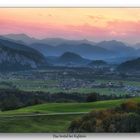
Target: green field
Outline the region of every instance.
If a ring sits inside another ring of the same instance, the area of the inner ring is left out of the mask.
[[[48,113],[46,114],[53,113],[62,113],[77,112],[75,113],[80,112],[88,112],[95,109],[105,109],[118,106],[123,102],[131,100],[138,102],[140,102],[140,97],[138,98],[124,99],[103,101],[99,101],[86,103],[49,103],[37,105],[27,107],[19,109],[8,111],[0,112],[0,116],[2,115],[19,114],[24,114],[41,113]]]
[[[76,117],[81,117],[81,115],[55,115],[51,116],[44,116],[26,117],[22,117],[4,118],[0,118],[0,133],[4,132],[9,133],[7,132],[18,133],[28,133],[33,132],[31,133],[48,132],[67,132],[68,127],[73,119],[78,118]]]
[[[65,113],[70,112],[88,112],[94,109],[104,109],[117,106],[117,105],[121,104],[124,100],[121,99],[121,100],[102,101],[87,103],[50,103],[38,105],[27,107],[15,110],[10,111],[0,112],[0,115],[9,114],[7,115],[12,114],[19,114],[40,113],[60,113],[60,112],[62,113],[67,112]]]
[[[86,113],[91,111],[92,110],[112,108],[118,106],[123,102],[127,101],[131,101],[140,102],[140,98],[132,98],[130,99],[111,100],[107,101],[100,101],[88,103],[52,103],[37,105],[23,108],[15,110],[0,112],[0,132],[67,132],[68,127],[71,121],[78,117],[82,116],[84,112]],[[39,114],[43,114],[45,113],[47,115],[41,116],[36,116],[39,113]],[[28,114],[36,115],[34,116],[23,116]],[[79,114],[75,114],[78,113],[79,112]],[[61,113],[59,114],[56,113]],[[67,113],[72,113],[70,114]]]

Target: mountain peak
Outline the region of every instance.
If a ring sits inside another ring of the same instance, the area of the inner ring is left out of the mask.
[[[75,59],[79,58],[77,59],[81,58],[79,59],[83,58],[79,55],[75,53],[71,52],[64,52],[66,53],[62,54],[60,58],[65,58],[63,59],[67,58],[71,59],[70,58],[74,59],[77,58]]]
[[[21,34],[7,34],[3,36],[10,37],[22,37],[31,38],[29,36],[23,33],[19,33]]]
[[[26,45],[26,43],[29,44],[34,43],[32,42],[36,41],[36,39],[27,35],[23,33],[19,33],[21,34],[8,34],[3,36],[9,39],[11,39],[17,41],[23,41]]]

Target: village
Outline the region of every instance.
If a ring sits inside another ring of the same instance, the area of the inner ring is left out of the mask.
[[[39,91],[42,89],[46,89],[46,91],[49,89],[60,89],[57,91],[65,91],[65,92],[73,90],[84,89],[91,89],[91,91],[94,91],[94,89],[98,91],[98,89],[103,91],[107,89],[111,93],[115,93],[115,94],[119,91],[130,94],[133,96],[140,96],[140,84],[135,85],[130,83],[127,83],[127,80],[125,81],[120,78],[121,79],[117,79],[119,78],[118,74],[112,74],[112,72],[111,72],[106,75],[106,71],[105,73],[95,73],[95,71],[88,70],[84,70],[66,69],[55,69],[56,70],[52,69],[48,70],[36,70],[28,71],[12,72],[6,73],[4,74],[0,73],[0,84],[13,85],[11,86],[23,89],[29,88],[34,90],[34,88]],[[26,82],[22,84],[22,81],[27,81],[27,85]],[[37,81],[35,85],[33,81]],[[7,83],[6,83],[2,81],[6,81]],[[109,76],[111,77],[109,80]],[[9,81],[11,84],[8,83]],[[4,87],[2,86],[0,86],[0,87]],[[114,79],[111,78],[113,77]]]

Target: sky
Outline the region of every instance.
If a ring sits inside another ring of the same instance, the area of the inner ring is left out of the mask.
[[[0,8],[0,35],[9,34],[16,34],[23,33],[33,37],[42,39],[43,38],[60,38],[73,39],[77,40],[86,39],[91,40],[96,42],[104,40],[117,40],[126,42],[130,44],[134,44],[135,43],[140,42],[140,8]]]

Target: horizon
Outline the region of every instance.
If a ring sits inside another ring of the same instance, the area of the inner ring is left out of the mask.
[[[0,34],[0,36],[4,37],[8,39],[9,39],[11,38],[5,36],[14,35],[24,35],[30,38],[36,39],[37,40],[52,39],[59,39],[71,41],[83,41],[84,40],[89,41],[94,43],[98,43],[108,41],[109,42],[110,41],[114,41],[124,43],[124,44],[129,46],[130,47],[135,47],[133,45],[139,44],[140,42],[132,43],[126,42],[122,40],[113,39],[109,40],[111,39],[105,40],[103,40],[97,41],[84,38],[78,39],[71,39],[63,37],[64,38],[60,37],[44,37],[42,38],[34,37],[30,35],[23,33],[16,33],[18,34],[14,33],[9,33],[11,34]],[[17,40],[19,39],[14,39]]]
[[[0,17],[0,30],[1,28],[0,34],[21,34],[23,33],[29,36],[40,39],[47,38],[62,38],[70,40],[81,40],[86,39],[90,41],[99,42],[104,40],[108,41],[111,40],[115,40],[125,42],[129,44],[134,44],[139,43],[140,27],[140,8],[0,8],[0,13],[3,13]]]

